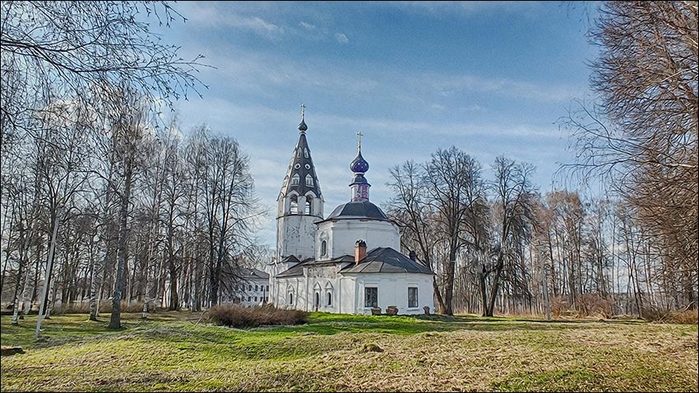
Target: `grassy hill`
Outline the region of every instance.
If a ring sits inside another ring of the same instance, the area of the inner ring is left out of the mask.
[[[208,325],[199,320],[200,315],[183,312],[154,314],[148,321],[141,321],[138,314],[124,314],[126,329],[117,331],[106,330],[107,321],[90,322],[85,315],[55,316],[45,322],[43,333],[46,339],[36,344],[33,339],[35,317],[28,317],[20,327],[11,326],[9,317],[2,316],[2,346],[22,345],[27,353],[1,357],[2,391],[17,390],[181,391],[185,390],[282,391],[433,391],[437,390],[562,391],[697,391],[697,325],[652,324],[638,321],[569,321],[547,322],[520,319],[461,316],[451,319],[435,317],[431,320],[408,317],[338,315],[313,313],[308,324],[291,327],[268,327],[244,330]]]

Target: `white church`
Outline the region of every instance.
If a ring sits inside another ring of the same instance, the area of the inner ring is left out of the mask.
[[[270,274],[270,300],[275,306],[310,311],[358,314],[385,313],[420,314],[425,312],[425,306],[434,311],[433,288],[433,273],[428,266],[400,252],[400,235],[398,227],[388,219],[384,212],[369,200],[369,184],[365,176],[370,164],[361,155],[361,140],[357,147],[357,157],[349,164],[353,175],[350,201],[335,208],[328,216],[324,217],[324,200],[311,156],[306,134],[307,128],[302,114],[302,120],[298,127],[300,134],[278,197],[276,259],[267,267]]]

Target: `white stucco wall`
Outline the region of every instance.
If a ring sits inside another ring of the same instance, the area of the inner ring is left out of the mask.
[[[400,236],[398,228],[389,221],[384,221],[365,219],[354,219],[350,220],[342,219],[326,221],[318,224],[318,229],[316,233],[316,252],[315,256],[316,260],[330,259],[346,255],[354,255],[355,242],[360,239],[364,240],[367,244],[367,251],[379,247],[389,247],[400,251]],[[321,255],[321,244],[324,239],[327,243],[327,255]]]
[[[371,314],[371,307],[365,307],[365,287],[378,287],[378,305],[381,309],[381,313],[386,313],[387,306],[397,306],[399,314],[420,314],[424,313],[424,306],[430,306],[430,312],[434,312],[434,306],[432,280],[432,275],[416,273],[370,273],[352,275],[356,277],[354,300],[356,307],[355,313],[360,314]],[[418,287],[418,306],[414,308],[408,308],[408,287]]]
[[[318,217],[305,215],[288,215],[277,218],[277,254],[280,259],[286,256],[292,255],[296,256],[299,260],[314,257],[315,251],[316,225],[313,223],[318,220]]]
[[[424,306],[430,306],[430,312],[434,312],[432,276],[428,274],[408,273],[384,273],[336,274],[339,266],[305,269],[306,277],[277,278],[277,282],[279,289],[274,301],[276,306],[309,311],[314,311],[315,294],[317,290],[321,297],[318,311],[326,312],[360,314],[371,314],[371,307],[365,307],[365,287],[378,287],[378,305],[385,314],[387,306],[397,306],[399,314],[424,314]],[[418,306],[412,308],[408,307],[408,287],[418,287]],[[328,306],[326,301],[327,291],[332,291],[332,305]],[[289,293],[290,289],[294,294],[294,305],[288,303]]]

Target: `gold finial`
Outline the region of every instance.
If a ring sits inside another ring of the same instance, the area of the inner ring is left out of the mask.
[[[358,152],[361,151],[361,147],[362,137],[364,134],[360,131],[358,131],[356,135],[357,135],[357,148]]]

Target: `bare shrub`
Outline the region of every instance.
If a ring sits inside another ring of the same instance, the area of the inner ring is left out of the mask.
[[[216,324],[232,327],[243,328],[255,327],[265,325],[293,325],[307,323],[308,313],[304,311],[280,309],[270,305],[266,305],[248,308],[233,304],[221,304],[213,307],[206,312],[206,318],[210,321]]]
[[[598,294],[582,294],[578,301],[578,307],[580,316],[601,316],[607,319],[611,318],[614,313],[614,304],[613,300],[604,297]]]
[[[682,324],[699,324],[699,310],[695,309],[694,310],[676,311],[671,312],[668,322]]]
[[[563,313],[565,315],[568,309],[568,304],[565,298],[561,296],[556,296],[551,299],[551,309],[552,315],[556,318],[560,317]]]
[[[695,324],[699,323],[699,310],[695,309],[675,310],[671,310],[653,306],[644,308],[642,313],[643,319],[650,322],[667,323],[690,324]]]

